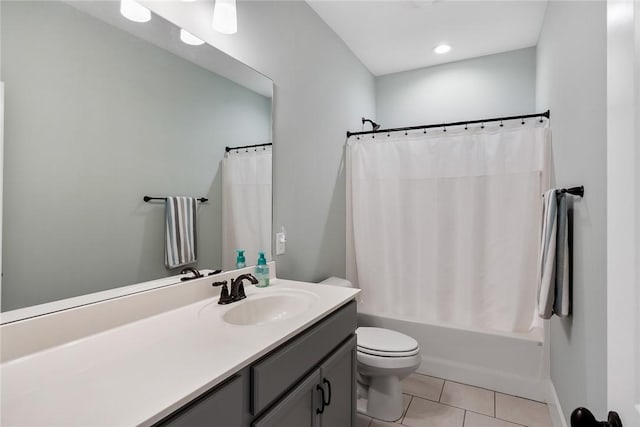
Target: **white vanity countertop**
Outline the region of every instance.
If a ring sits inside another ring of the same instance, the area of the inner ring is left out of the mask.
[[[217,297],[204,300],[75,341],[3,363],[1,367],[2,381],[0,419],[2,425],[13,426],[125,426],[153,424],[207,390],[258,359],[334,310],[356,297],[360,290],[278,279],[268,288],[246,287],[248,299],[225,306],[217,305]],[[317,294],[317,300],[307,311],[289,319],[251,326],[232,325],[222,321],[225,312],[258,296],[288,288]]]

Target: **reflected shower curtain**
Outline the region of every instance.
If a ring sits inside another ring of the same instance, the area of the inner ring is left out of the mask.
[[[540,125],[521,125],[517,127],[468,130],[434,130],[425,135],[421,130],[407,136],[398,132],[387,135],[352,137],[347,141],[347,278],[362,289],[362,310],[422,322],[443,322],[476,329],[508,331],[528,331],[532,324],[537,292],[537,261],[541,219],[542,194],[548,187],[547,168],[551,130]]]
[[[233,151],[226,153],[222,163],[222,190],[223,204],[222,209],[223,231],[223,270],[231,270],[236,268],[236,249],[245,249],[246,265],[255,265],[259,251],[264,251],[267,260],[271,260],[272,187],[272,155],[271,148],[261,149],[245,151],[241,150],[237,153]]]

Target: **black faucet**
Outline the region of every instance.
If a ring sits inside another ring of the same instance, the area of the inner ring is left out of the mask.
[[[234,279],[231,279],[231,297],[234,298],[234,301],[240,300],[246,298],[244,287],[242,282],[246,279],[250,281],[254,285],[258,283],[258,280],[251,274],[247,273],[239,276]]]
[[[246,298],[243,284],[243,280],[247,279],[253,284],[257,284],[258,280],[251,274],[243,274],[231,280],[231,290],[230,294],[227,285],[227,281],[217,282],[212,283],[212,286],[222,286],[218,303],[223,305],[235,302]]]
[[[187,267],[183,269],[182,269],[180,273],[181,274],[185,274],[189,272],[195,273],[193,277],[185,277],[181,278],[181,281],[185,281],[198,278],[204,277],[198,270],[193,267]]]

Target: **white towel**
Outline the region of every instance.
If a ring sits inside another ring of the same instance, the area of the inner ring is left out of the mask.
[[[170,269],[193,263],[197,261],[197,239],[196,234],[197,224],[196,220],[197,204],[197,199],[193,197],[167,197],[165,204],[165,218],[166,228],[165,251],[165,266]]]
[[[570,314],[568,230],[566,196],[562,193],[558,193],[556,189],[551,189],[544,193],[544,204],[542,233],[540,253],[540,281],[538,291],[538,315],[547,320],[554,314],[564,318]]]

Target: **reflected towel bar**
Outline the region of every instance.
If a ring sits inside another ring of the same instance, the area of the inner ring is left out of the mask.
[[[144,196],[143,199],[146,202],[148,202],[152,200],[161,200],[166,201],[166,197],[156,197]],[[198,201],[203,203],[208,201],[208,199],[206,198],[202,197],[197,199]]]

